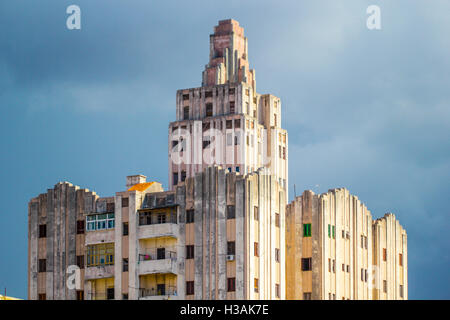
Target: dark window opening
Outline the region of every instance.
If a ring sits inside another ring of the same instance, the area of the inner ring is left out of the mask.
[[[39,238],[45,238],[46,236],[46,224],[43,224],[39,225]]]
[[[194,259],[194,245],[187,245],[186,248],[186,259]]]
[[[311,271],[312,269],[312,258],[302,258],[302,271]]]
[[[235,217],[235,206],[231,205],[228,205],[227,208],[227,219],[234,219]]]

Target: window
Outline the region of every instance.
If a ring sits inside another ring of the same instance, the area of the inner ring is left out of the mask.
[[[108,213],[114,213],[115,211],[115,203],[108,203],[106,204],[107,208],[106,209]]]
[[[275,294],[276,298],[280,298],[280,286],[279,284],[275,284]]]
[[[106,213],[104,214],[98,214],[90,215],[86,217],[87,231],[104,230],[109,229],[113,229],[115,226],[115,214],[113,213]]]
[[[235,88],[229,88],[229,94],[234,94],[235,92]]]
[[[178,173],[173,173],[173,185],[177,185],[178,183]]]
[[[84,291],[80,290],[77,290],[76,293],[76,300],[80,301],[84,300]]]
[[[227,278],[227,292],[235,292],[235,278]]]
[[[38,272],[46,272],[46,259],[39,259],[38,264]]]
[[[345,264],[342,264],[342,271],[345,272]]]
[[[128,294],[122,294],[122,300],[128,300]]]
[[[306,237],[311,237],[311,224],[303,224],[303,236]]]
[[[165,224],[166,222],[166,214],[158,214],[157,217],[157,224]]]
[[[346,272],[349,273],[350,271],[350,267],[348,264],[346,267]]]
[[[97,266],[114,265],[114,243],[103,243],[101,244],[87,246],[87,266],[90,267]]]
[[[246,89],[245,92],[246,96],[249,96],[249,89]]]
[[[276,262],[280,262],[280,249],[276,248],[275,249],[275,260]]]
[[[235,103],[236,102],[232,101],[230,103],[230,113],[234,114],[235,112]]]
[[[107,288],[107,300],[113,300],[114,298],[114,288]]]
[[[227,255],[235,255],[235,243],[234,241],[231,241],[227,242]]]
[[[206,117],[211,117],[213,114],[213,107],[212,103],[207,103],[206,106]]]
[[[345,232],[346,231],[342,230],[342,238],[345,238]]]
[[[187,281],[186,284],[186,295],[193,295],[194,293],[194,281]]]
[[[400,252],[399,257],[399,266],[403,266],[403,256]]]
[[[186,211],[186,223],[193,223],[194,221],[194,217],[195,211],[192,209]]]
[[[162,260],[166,259],[166,255],[165,248],[157,248],[157,260]]]
[[[365,274],[365,282],[369,281],[368,280],[368,270],[366,269],[364,270]]]
[[[254,278],[254,292],[257,293],[259,292],[259,280],[258,278]]]
[[[275,225],[276,227],[280,227],[280,216],[277,212],[275,215]]]
[[[259,257],[259,246],[258,242],[254,242],[254,256]]]
[[[332,226],[332,236],[334,240],[335,238],[335,226]]]
[[[184,120],[188,120],[189,118],[189,106],[185,106],[183,109],[183,118]]]
[[[302,258],[302,271],[311,271],[312,269],[312,258]]]
[[[129,203],[129,198],[122,198],[122,208],[127,207],[128,207]]]
[[[346,232],[346,239],[350,239],[350,233],[348,232]]]
[[[128,259],[126,258],[124,258],[122,264],[122,271],[124,272],[128,272]]]
[[[205,98],[208,98],[213,96],[213,92],[212,91],[208,91],[206,92],[205,93]]]
[[[235,119],[235,128],[240,128],[240,119]]]
[[[383,261],[387,261],[387,252],[386,248],[383,248]]]
[[[286,160],[286,147],[283,147],[283,159]]]
[[[365,236],[361,235],[361,248],[364,248],[364,237]]]
[[[365,269],[361,268],[361,281],[364,282],[364,270]]]
[[[186,259],[194,259],[194,245],[187,245],[186,248]]]
[[[85,230],[85,221],[83,220],[78,220],[77,223],[77,234],[84,234]]]
[[[331,226],[332,225],[328,224],[328,237],[331,238]]]
[[[312,293],[310,292],[306,292],[304,293],[303,294],[303,300],[311,300],[312,298]]]
[[[259,221],[259,210],[257,206],[254,206],[254,219],[255,221]]]
[[[329,257],[328,262],[328,272],[331,272],[331,260]]]
[[[226,129],[232,129],[232,120],[226,120]]]
[[[205,137],[205,140],[203,140],[203,149],[205,149],[209,147],[211,143],[211,140],[209,140],[209,137]]]
[[[387,293],[387,280],[383,280],[383,292],[386,293]]]
[[[235,206],[231,205],[228,205],[227,208],[227,219],[234,219],[235,217]]]
[[[84,259],[84,255],[78,255],[80,256],[76,256],[77,264],[77,265],[80,269],[84,269],[84,264],[85,266]]]
[[[183,94],[183,101],[189,100],[189,94]]]
[[[334,274],[336,271],[336,267],[335,269],[336,265],[334,258],[332,262],[332,269]]]
[[[404,289],[403,285],[400,285],[399,288],[400,293],[399,291],[399,293],[401,298],[404,298]]]
[[[240,168],[238,165],[235,169],[235,172],[240,172]]]
[[[186,180],[186,171],[182,170],[184,171],[181,171],[181,180],[182,182]]]
[[[45,238],[46,236],[46,224],[43,224],[39,225],[39,238]]]
[[[38,300],[46,300],[46,294],[39,294],[38,296]]]
[[[365,240],[365,249],[368,249],[368,239],[366,235]]]
[[[129,226],[128,222],[124,222],[122,225],[123,236],[125,236],[129,235]]]

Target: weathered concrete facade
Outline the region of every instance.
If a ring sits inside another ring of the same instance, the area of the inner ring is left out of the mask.
[[[164,191],[159,183],[146,181],[145,176],[131,176],[127,178],[127,191],[117,192],[115,197],[100,198],[94,193],[82,190],[67,183],[55,185],[55,189],[30,201],[29,299],[86,299],[90,300],[121,299],[283,299],[285,290],[284,273],[284,221],[285,195],[276,178],[263,169],[245,176],[229,172],[219,167],[210,167],[180,183],[174,191]],[[70,265],[78,265],[80,269],[79,287],[69,291],[67,284],[67,272]],[[40,259],[46,258],[46,270],[37,270]],[[38,234],[39,225],[46,228],[48,234]],[[49,196],[58,200],[53,203],[46,203]],[[52,227],[56,220],[58,228]],[[48,212],[57,212],[56,217]]]
[[[212,165],[222,166],[230,171],[245,174],[255,171],[263,166],[279,179],[279,184],[287,190],[288,182],[288,139],[286,130],[281,128],[281,99],[269,94],[257,94],[254,70],[249,70],[247,43],[243,29],[236,20],[222,20],[215,28],[215,32],[210,37],[210,60],[203,74],[202,87],[178,90],[176,98],[176,121],[169,124],[169,185],[172,189],[180,182]]]
[[[406,233],[392,214],[373,222],[371,213],[357,197],[350,194],[348,190],[342,188],[329,190],[326,194],[317,195],[310,191],[306,191],[287,206],[286,213],[286,250],[287,258],[286,263],[287,299],[308,299],[321,300],[350,299],[361,300],[384,299],[407,299]],[[384,279],[389,279],[390,294],[381,294],[380,289]],[[384,262],[380,260],[381,248],[387,248],[391,255]],[[403,266],[399,266],[398,258],[403,258]],[[404,293],[402,298],[399,293],[401,289]]]
[[[99,197],[93,192],[78,187],[66,182],[59,182],[54,188],[29,201],[28,218],[29,223],[28,246],[28,299],[76,299],[77,289],[68,289],[66,285],[67,277],[66,271],[68,266],[77,264],[77,256],[84,255],[85,233],[77,233],[77,223],[84,220],[85,213],[93,212]],[[81,270],[81,277],[84,277],[84,270]],[[83,286],[77,290],[84,290]]]

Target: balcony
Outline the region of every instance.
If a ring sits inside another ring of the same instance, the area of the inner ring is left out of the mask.
[[[178,238],[179,230],[178,224],[170,222],[165,223],[155,224],[143,225],[139,226],[138,231],[138,239],[145,239],[161,237],[169,237]]]
[[[106,278],[110,278],[114,277],[114,265],[107,265],[103,266],[98,266],[86,267],[85,270],[85,280],[101,279]]]
[[[139,291],[139,300],[173,300],[178,299],[177,291],[176,287],[172,287],[172,286],[167,287],[164,285],[158,285],[157,287],[147,288],[140,288]]]
[[[138,275],[157,274],[167,274],[165,273],[177,274],[177,260],[175,251],[169,251],[164,248],[160,248],[151,252],[147,252],[139,255],[138,270]]]

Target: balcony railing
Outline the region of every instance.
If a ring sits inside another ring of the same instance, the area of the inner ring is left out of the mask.
[[[164,224],[168,223],[177,224],[177,214],[175,210],[174,212],[166,213],[139,212],[139,224],[140,226],[147,225]]]
[[[156,287],[148,288],[140,288],[139,291],[139,296],[140,298],[151,297],[168,296],[172,295],[173,296],[177,296],[177,293],[176,286],[168,286],[161,288]]]
[[[174,249],[170,249],[164,248],[166,250],[162,251],[152,250],[145,250],[140,254],[139,255],[139,261],[159,260],[168,259],[176,260],[177,256],[176,251],[175,253]]]

